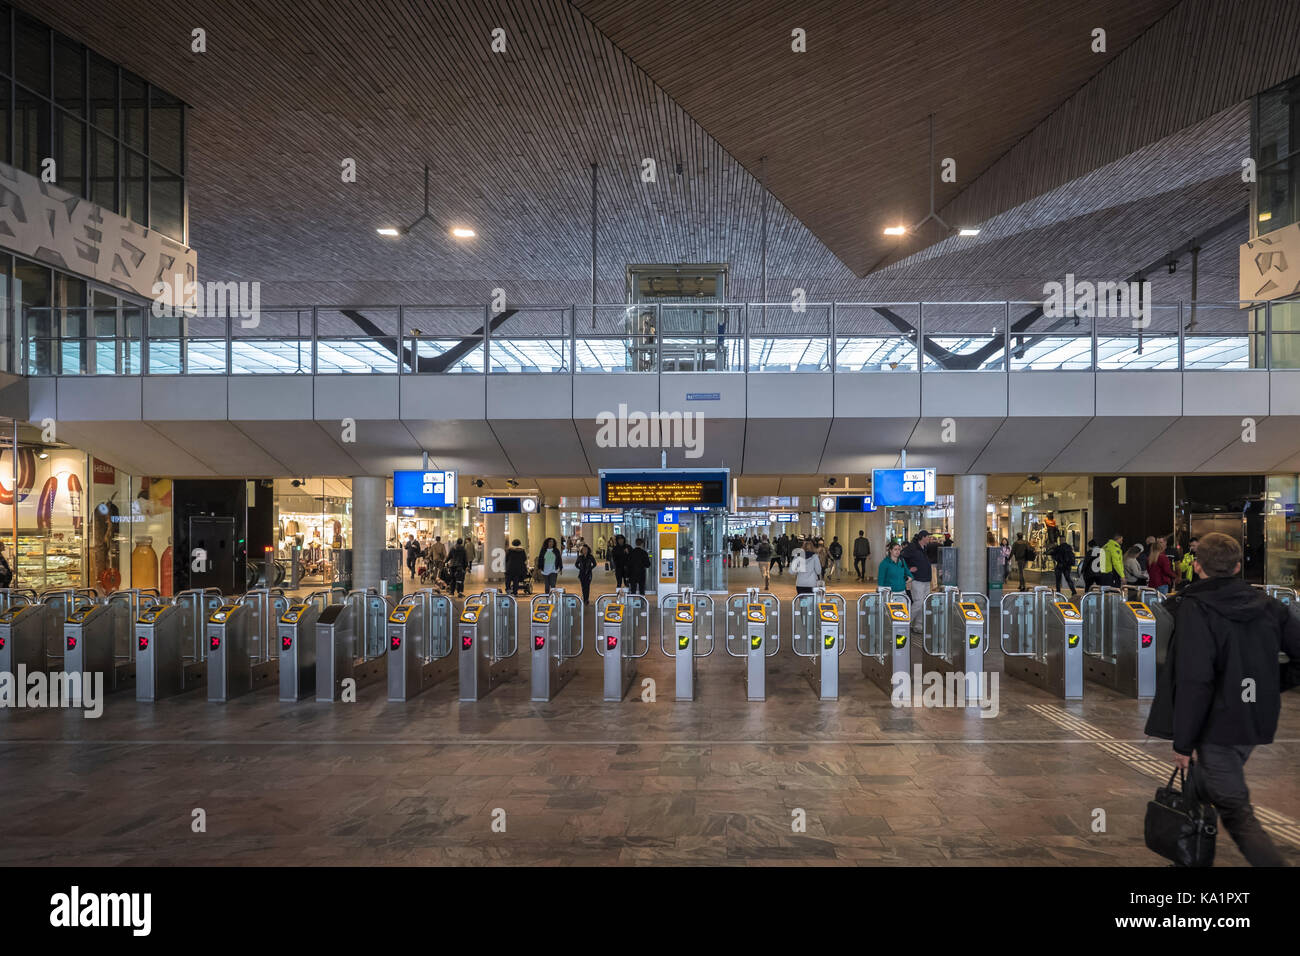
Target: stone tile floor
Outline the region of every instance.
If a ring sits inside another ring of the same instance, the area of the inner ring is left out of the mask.
[[[767,702],[745,702],[739,662],[718,651],[701,664],[698,700],[675,702],[671,662],[654,647],[640,673],[657,681],[657,702],[601,702],[600,668],[590,643],[579,673],[550,704],[530,702],[525,660],[518,678],[477,703],[458,703],[454,683],[443,683],[406,704],[388,704],[381,683],[364,686],[356,704],[279,703],[271,688],[223,705],[207,703],[201,691],[155,704],[110,695],[101,720],[66,711],[0,710],[0,865],[366,864],[1071,865],[1163,865],[1143,847],[1142,818],[1170,748],[1141,734],[1147,706],[1088,683],[1083,701],[1066,703],[1015,679],[1001,680],[999,716],[984,720],[977,709],[897,709],[861,675],[860,659],[851,647],[841,659],[841,699],[817,702],[787,644],[771,666]],[[1247,769],[1255,803],[1270,812],[1276,840],[1289,862],[1300,865],[1300,694],[1285,698],[1278,743],[1256,752]],[[1219,865],[1245,865],[1226,834],[1219,842]],[[1062,713],[1083,720],[1104,739],[1084,737]],[[195,808],[206,811],[206,833],[190,829]],[[493,832],[493,812],[504,811],[506,832]],[[1105,811],[1105,832],[1092,831],[1097,810]],[[793,831],[798,810],[807,828]]]

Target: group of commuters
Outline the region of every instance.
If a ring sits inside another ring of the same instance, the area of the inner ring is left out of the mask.
[[[1095,540],[1088,540],[1085,553],[1079,556],[1065,536],[1060,536],[1047,554],[1052,562],[1055,589],[1062,591],[1068,586],[1072,598],[1079,593],[1073,574],[1080,573],[1084,591],[1095,586],[1121,587],[1125,585],[1148,586],[1165,595],[1192,582],[1194,578],[1193,565],[1199,538],[1192,537],[1187,549],[1175,557],[1172,535],[1147,537],[1143,545],[1135,544],[1125,549],[1123,533],[1117,532],[1100,544]],[[1000,544],[1004,565],[1003,581],[1008,580],[1013,566],[1017,570],[1019,589],[1026,590],[1025,572],[1038,557],[1036,549],[1018,533],[1013,543],[1002,537]]]
[[[436,535],[431,542],[426,538],[423,542],[409,533],[404,546],[409,574],[413,580],[417,575],[417,562],[422,559],[426,561],[426,575],[444,583],[451,594],[463,596],[465,577],[472,566],[477,550],[473,538],[458,538],[449,546],[442,542],[441,535]]]

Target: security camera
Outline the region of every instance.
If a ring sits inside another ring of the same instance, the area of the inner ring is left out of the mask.
[[[474,487],[481,488],[484,486],[484,481],[481,479],[475,479],[472,483]]]
[[[826,480],[828,487],[834,487],[837,483],[837,479],[834,477],[828,477]]]

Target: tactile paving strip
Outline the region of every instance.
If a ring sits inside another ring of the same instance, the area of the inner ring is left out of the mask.
[[[1058,705],[1030,704],[1027,708],[1045,719],[1086,739],[1097,741],[1099,748],[1139,772],[1167,782],[1173,765],[1167,760],[1163,760],[1129,743],[1117,741],[1098,728],[1066,711]],[[1296,847],[1300,847],[1300,822],[1254,803],[1254,812],[1264,830],[1274,837]]]

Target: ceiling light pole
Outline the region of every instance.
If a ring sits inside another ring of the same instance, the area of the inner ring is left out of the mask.
[[[594,160],[591,164],[591,296],[592,311],[591,316],[592,329],[596,329],[597,275],[597,219],[598,181],[597,177],[598,165]]]

